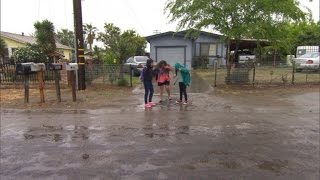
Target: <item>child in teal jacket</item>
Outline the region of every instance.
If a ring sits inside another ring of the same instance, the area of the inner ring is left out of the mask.
[[[186,90],[188,85],[189,87],[191,80],[190,71],[185,67],[180,64],[181,63],[176,63],[175,66],[175,74],[178,80],[174,81],[179,83],[179,91],[180,97],[179,101],[176,101],[176,103],[182,103],[182,102],[183,96],[185,101],[184,100],[183,104],[188,104],[187,90]]]

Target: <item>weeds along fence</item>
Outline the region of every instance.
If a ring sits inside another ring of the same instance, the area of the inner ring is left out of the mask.
[[[132,86],[132,80],[138,79],[131,75],[130,67],[126,67],[122,65],[117,65],[95,64],[87,64],[85,67],[85,80],[87,85],[89,86],[92,84],[107,84],[123,86]],[[24,80],[24,75],[16,75],[16,65],[0,65],[0,83],[4,85],[12,85],[23,84]],[[46,83],[54,83],[55,77],[54,71],[46,70],[44,73],[44,79]],[[38,84],[37,74],[29,74],[29,84]],[[62,80],[65,74],[66,83],[70,81],[70,73],[63,73],[62,71],[58,71],[59,79]]]
[[[85,70],[86,74],[85,78],[88,85],[93,84],[107,84],[123,86],[132,86],[133,77],[131,72],[131,68],[126,66],[120,65],[99,64],[88,64],[90,65],[86,65]]]
[[[282,66],[278,67],[268,66],[258,66],[254,65],[250,67],[232,67],[229,74],[226,67],[220,68],[216,67],[208,69],[196,69],[195,72],[201,77],[207,81],[214,86],[221,86],[230,84],[235,85],[251,85],[256,86],[263,85],[261,86],[272,85],[307,84],[320,84],[320,71],[318,70],[305,69],[300,72],[296,72],[295,67]]]

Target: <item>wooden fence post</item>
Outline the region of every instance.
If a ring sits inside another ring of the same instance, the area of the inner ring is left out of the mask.
[[[45,102],[44,91],[44,77],[43,79],[44,71],[42,67],[37,73],[39,85],[40,97],[40,103],[44,103]]]
[[[25,88],[24,95],[24,103],[29,103],[29,74],[25,74],[24,77],[24,90]]]
[[[70,72],[70,78],[72,90],[72,94],[73,102],[76,102],[76,87],[75,83],[76,85],[75,78],[75,73],[74,72],[76,71],[73,70],[68,72]]]
[[[60,87],[59,78],[59,74],[57,70],[54,70],[55,77],[55,81],[56,93],[58,102],[61,102],[61,96]]]
[[[253,63],[253,78],[252,82],[253,86],[255,86],[255,82],[256,68],[255,63]]]
[[[217,81],[216,83],[217,79],[217,67],[218,63],[216,62],[215,61],[214,70],[214,87],[218,86],[217,85]]]
[[[292,84],[294,84],[295,76],[295,61],[293,61],[292,64]]]

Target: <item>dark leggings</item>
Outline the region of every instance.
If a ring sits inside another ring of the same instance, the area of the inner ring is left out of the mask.
[[[182,101],[183,96],[182,98],[183,94],[186,102],[187,100],[188,102],[186,89],[187,88],[185,84],[183,82],[179,82],[180,97],[180,101]]]
[[[144,81],[145,94],[144,97],[145,104],[149,103],[147,102],[152,102],[152,99],[154,91],[152,81]],[[149,96],[149,100],[148,98]]]

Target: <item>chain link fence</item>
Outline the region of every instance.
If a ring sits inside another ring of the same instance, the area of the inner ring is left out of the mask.
[[[120,65],[96,64],[86,64],[85,69],[85,80],[87,85],[89,86],[92,84],[106,84],[124,86],[132,86],[132,83],[136,78],[131,75],[131,67]],[[16,74],[16,65],[12,65],[8,64],[9,65],[0,65],[0,83],[3,85],[12,85],[23,84],[25,78],[24,75],[20,75]],[[54,83],[55,75],[54,71],[46,70],[44,73],[44,81],[47,83]],[[29,75],[29,84],[38,84],[37,74],[35,73]],[[62,71],[58,71],[59,78],[61,81],[63,74],[67,76],[68,81],[70,81],[70,74],[68,73],[62,73]],[[45,68],[48,69],[50,68]]]
[[[88,85],[95,84],[106,84],[124,86],[132,86],[133,77],[131,72],[132,68],[122,65],[99,64],[98,64],[88,64],[90,65],[86,65],[85,69],[86,73],[86,77],[85,77],[87,86]]]
[[[320,84],[320,70],[305,69],[300,72],[296,72],[294,66],[290,67],[286,66],[277,67],[269,66],[256,66],[256,64],[251,64],[253,65],[236,67],[235,66],[231,67],[229,73],[227,67],[218,68],[216,65],[214,68],[198,69],[194,70],[198,75],[207,81],[214,86],[235,85],[252,85],[256,86],[263,85],[276,85],[299,84]]]

